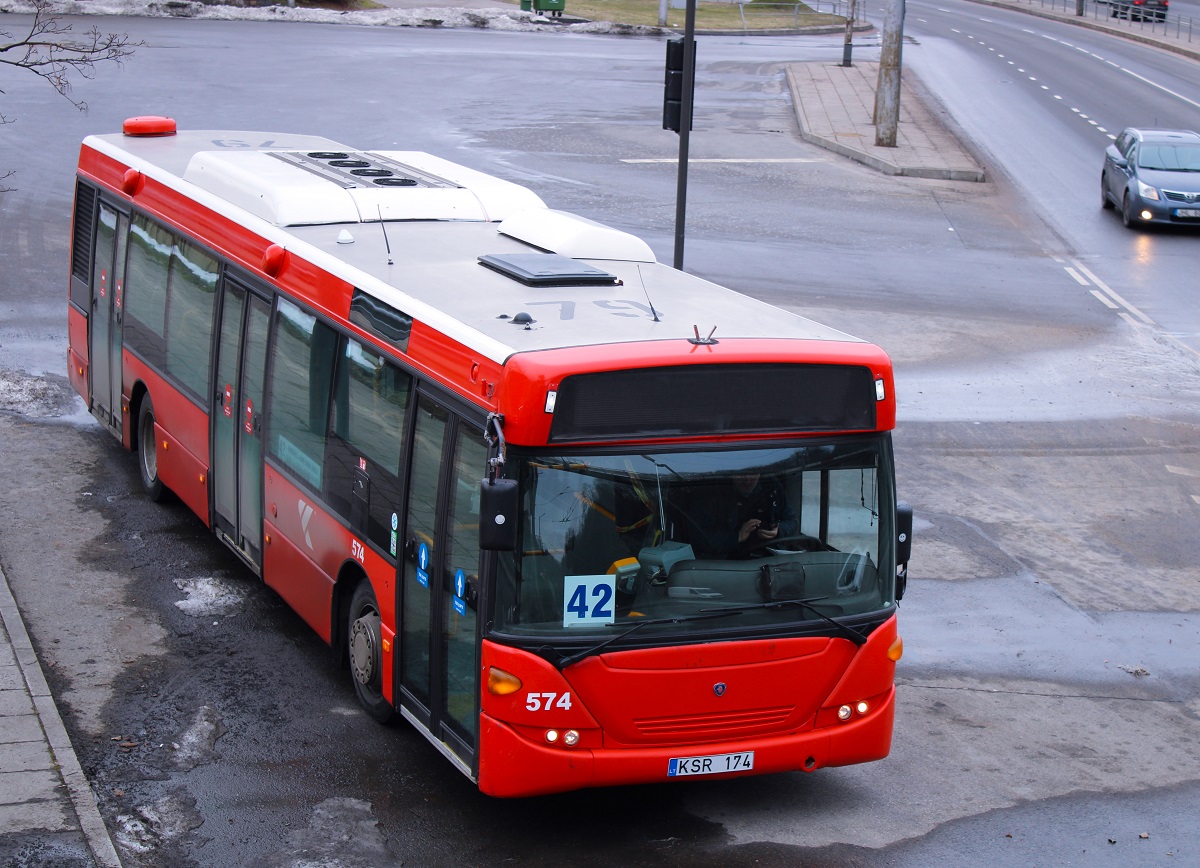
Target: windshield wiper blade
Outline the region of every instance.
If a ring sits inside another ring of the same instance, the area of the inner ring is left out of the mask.
[[[731,608],[727,610],[711,611],[703,610],[705,614],[695,614],[644,620],[637,623],[622,632],[610,637],[595,645],[565,656],[560,656],[555,666],[560,671],[577,662],[594,655],[611,645],[645,626],[684,622],[717,618],[741,613],[741,610]]]
[[[701,612],[722,613],[731,613],[758,609],[771,608],[793,605],[806,608],[819,618],[836,628],[847,638],[860,647],[866,643],[867,639],[861,633],[821,612],[814,604],[827,599],[828,596],[805,598],[796,598],[779,600],[733,607],[725,607],[718,609],[702,609]]]

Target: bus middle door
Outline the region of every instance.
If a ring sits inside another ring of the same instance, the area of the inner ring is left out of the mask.
[[[407,540],[400,584],[400,702],[468,771],[472,771],[478,734],[479,655],[477,607],[480,564],[478,492],[487,457],[481,427],[453,414],[425,395],[418,402],[408,489]]]
[[[261,570],[263,461],[262,454],[262,413],[266,358],[270,319],[270,303],[226,275],[222,293],[216,383],[211,411],[213,453],[211,471],[215,529],[254,567]]]

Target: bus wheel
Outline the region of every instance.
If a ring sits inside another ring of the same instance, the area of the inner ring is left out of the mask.
[[[147,495],[154,502],[162,501],[165,493],[165,488],[158,474],[156,447],[156,437],[154,429],[154,413],[151,399],[147,393],[142,399],[138,415],[138,462],[142,484]]]
[[[382,692],[382,653],[381,619],[377,602],[369,581],[364,578],[356,587],[352,597],[348,621],[348,635],[350,666],[356,692],[359,702],[371,717],[381,723],[388,723],[394,716],[394,710]]]

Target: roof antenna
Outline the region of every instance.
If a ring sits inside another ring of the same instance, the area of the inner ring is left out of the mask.
[[[390,248],[390,244],[386,228],[386,224],[382,216],[381,206],[377,205],[377,211],[379,215],[379,219],[385,242],[385,246],[387,253],[387,264],[390,266],[394,264]]]
[[[659,323],[660,320],[649,295],[642,273],[641,265],[638,263],[637,268],[639,278],[653,317],[653,322]]]

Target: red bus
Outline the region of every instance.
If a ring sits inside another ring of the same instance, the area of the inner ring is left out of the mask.
[[[873,345],[660,264],[643,240],[549,207],[523,187],[423,153],[357,150],[323,138],[259,132],[177,131],[173,119],[130,118],[121,134],[90,136],[82,143],[74,207],[69,320],[71,380],[94,414],[136,457],[149,496],[172,492],[330,644],[366,711],[380,722],[403,716],[486,794],[521,797],[594,786],[814,769],[882,759],[891,749],[895,666],[902,652],[895,615],[906,577],[912,510],[896,501],[891,440],[895,411],[891,360]]]

